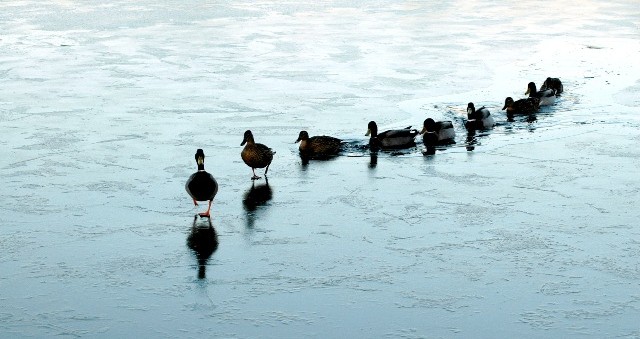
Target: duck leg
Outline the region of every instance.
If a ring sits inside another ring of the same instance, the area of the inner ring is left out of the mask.
[[[208,203],[208,207],[207,211],[203,213],[199,213],[200,218],[201,217],[205,217],[210,218],[210,211],[212,203],[212,200],[209,200]]]
[[[194,205],[197,206],[198,206],[198,204],[196,200],[197,199],[193,199]]]
[[[256,169],[252,168],[253,175],[251,179],[254,180],[260,179],[260,177],[255,174],[255,170]]]

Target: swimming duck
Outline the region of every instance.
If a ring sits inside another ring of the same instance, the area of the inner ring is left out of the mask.
[[[439,144],[438,139],[438,135],[432,132],[428,132],[423,134],[423,142],[426,148],[426,151],[422,152],[426,155],[431,155],[435,154],[436,150],[436,146]]]
[[[539,91],[536,91],[536,86],[534,82],[530,82],[526,91],[525,94],[529,94],[529,97],[534,97],[540,99],[539,106],[551,105],[555,103],[556,94],[554,89],[547,89]]]
[[[556,91],[556,95],[562,94],[563,90],[563,85],[560,79],[558,78],[554,78],[548,77],[543,83],[542,87],[541,85],[541,90],[549,89],[553,89]]]
[[[501,110],[506,110],[507,115],[518,114],[531,114],[537,112],[539,105],[539,99],[531,97],[515,101],[510,97],[506,97],[504,106]]]
[[[495,122],[488,109],[483,106],[476,110],[474,105],[471,101],[469,104],[468,102],[467,113],[468,119],[465,123],[465,127],[469,130],[484,129],[491,129],[495,126]]]
[[[324,157],[335,155],[339,152],[342,141],[340,139],[328,136],[317,136],[309,137],[308,131],[301,131],[295,143],[300,142],[299,148],[300,154],[307,156]]]
[[[436,122],[431,118],[426,118],[423,123],[423,128],[419,134],[424,135],[427,133],[434,133],[437,137],[437,143],[442,144],[454,143],[455,135],[455,131],[453,125],[451,121],[440,121]]]
[[[248,130],[244,134],[244,139],[240,145],[244,147],[241,153],[242,160],[251,168],[253,173],[252,180],[260,179],[260,177],[255,174],[255,168],[265,168],[265,177],[267,174],[268,168],[272,161],[275,153],[271,148],[259,143],[255,143],[252,131]]]
[[[192,198],[195,206],[198,206],[198,201],[208,201],[208,207],[207,211],[203,213],[198,213],[202,217],[210,217],[210,211],[213,200],[218,190],[218,184],[214,177],[204,169],[204,162],[205,156],[202,149],[198,149],[195,155],[195,159],[198,167],[198,171],[192,174],[187,181],[185,185],[185,189]]]
[[[411,147],[415,145],[414,139],[418,134],[417,130],[413,129],[409,126],[403,129],[388,130],[379,134],[378,131],[377,124],[373,121],[368,122],[368,129],[365,136],[371,136],[370,141],[370,147],[373,149],[380,148],[404,148]]]

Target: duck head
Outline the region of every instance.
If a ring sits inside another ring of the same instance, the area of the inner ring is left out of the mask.
[[[366,134],[364,135],[366,136],[370,136],[373,138],[377,137],[377,131],[378,133],[377,125],[374,121],[370,121],[368,124],[368,129]]]
[[[248,143],[253,143],[254,141],[252,133],[250,130],[246,130],[244,134],[244,138],[240,145],[241,146],[245,145],[245,143],[250,142]]]
[[[204,163],[205,155],[202,149],[197,149],[197,151],[195,155],[195,159],[199,170],[204,170]]]
[[[526,90],[525,95],[527,94],[531,95],[530,96],[535,94],[537,91],[536,86],[534,82],[529,82],[529,83],[527,87],[527,92]]]
[[[473,103],[471,102],[469,102],[467,108],[467,112],[468,116],[474,115],[473,114],[475,111],[475,107]]]
[[[421,135],[427,132],[434,132],[436,123],[435,122],[432,118],[426,118],[423,123],[423,127],[419,134],[421,134]]]
[[[204,162],[205,155],[202,149],[197,149],[195,156],[195,159],[198,164],[203,164]]]
[[[509,97],[508,96],[505,100],[505,103],[503,108],[501,109],[504,110],[512,106],[514,102],[513,98]]]
[[[297,143],[301,141],[305,141],[309,139],[309,135],[307,131],[301,131],[295,143]]]

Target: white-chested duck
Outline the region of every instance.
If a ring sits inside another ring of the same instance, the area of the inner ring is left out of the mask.
[[[365,136],[370,136],[370,140],[369,142],[371,149],[386,148],[390,149],[395,148],[406,148],[415,146],[415,142],[414,140],[418,133],[416,129],[411,129],[411,126],[401,129],[388,130],[378,134],[378,129],[377,124],[373,121],[368,122],[368,129]]]
[[[541,90],[552,89],[556,91],[556,95],[562,94],[563,90],[563,85],[560,79],[559,78],[555,78],[547,77],[547,78],[543,83],[541,87]]]
[[[506,97],[504,106],[501,110],[506,110],[507,115],[520,114],[532,114],[537,112],[539,107],[539,99],[531,97],[514,101],[514,99],[510,97]]]
[[[329,157],[337,154],[340,150],[342,142],[340,139],[334,137],[322,135],[323,136],[317,136],[309,137],[308,132],[303,130],[299,134],[296,143],[300,142],[299,151],[301,155],[309,157],[319,157],[317,158]]]
[[[192,198],[195,206],[198,206],[198,201],[208,201],[208,207],[207,211],[203,213],[198,213],[202,217],[210,217],[210,211],[213,200],[218,191],[218,184],[214,177],[204,169],[204,162],[205,156],[202,149],[198,149],[195,155],[195,159],[198,167],[198,171],[192,174],[187,181],[185,185],[185,189]]]
[[[538,106],[554,105],[556,97],[556,93],[554,89],[549,88],[544,90],[537,91],[536,86],[534,82],[529,82],[528,85],[527,90],[524,94],[529,94],[529,97],[538,98],[540,101]]]
[[[467,115],[468,119],[465,123],[466,130],[478,130],[489,129],[493,128],[496,124],[488,109],[483,106],[476,110],[473,102],[469,102],[467,108]]]
[[[240,145],[244,147],[241,153],[241,157],[247,166],[251,167],[253,173],[252,180],[260,179],[261,178],[255,174],[255,168],[265,168],[265,176],[267,175],[268,169],[273,159],[275,152],[271,148],[259,143],[255,143],[252,131],[248,130],[244,134],[244,139]]]

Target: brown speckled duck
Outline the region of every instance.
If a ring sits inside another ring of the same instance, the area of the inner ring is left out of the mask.
[[[329,136],[317,136],[309,137],[308,131],[301,131],[295,143],[300,142],[299,149],[301,155],[312,157],[328,157],[337,154],[340,150],[342,141],[340,139]]]
[[[504,106],[501,110],[506,110],[507,115],[518,114],[531,114],[537,112],[539,105],[539,99],[531,97],[524,99],[522,99],[515,101],[510,97],[506,97]]]
[[[268,169],[273,159],[274,152],[271,148],[259,143],[255,143],[252,131],[248,130],[244,134],[244,138],[241,144],[245,146],[241,152],[241,156],[246,165],[252,168],[253,175],[252,180],[260,179],[260,177],[255,174],[255,168],[265,168],[265,176],[267,175]]]

